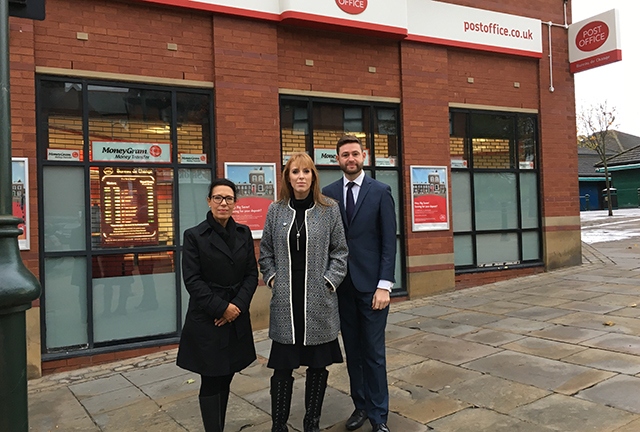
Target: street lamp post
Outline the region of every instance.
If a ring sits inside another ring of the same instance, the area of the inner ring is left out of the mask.
[[[27,270],[21,259],[17,237],[21,232],[17,225],[23,221],[13,216],[12,205],[11,127],[9,77],[10,73],[9,56],[9,0],[0,0],[0,431],[28,432],[28,412],[26,366],[26,310],[30,308],[32,301],[40,296],[40,286],[34,275]]]

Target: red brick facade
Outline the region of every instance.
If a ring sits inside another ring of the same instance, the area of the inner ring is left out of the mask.
[[[143,3],[108,0],[47,0],[47,18],[40,22],[11,18],[10,23],[13,156],[29,157],[31,185],[37,185],[35,79],[36,69],[66,71],[71,76],[123,74],[156,84],[163,79],[211,82],[214,89],[215,157],[217,174],[223,173],[224,161],[280,162],[279,92],[284,90],[338,95],[342,97],[397,98],[401,110],[404,224],[405,249],[398,252],[409,257],[425,257],[426,263],[407,265],[406,273],[449,272],[452,284],[441,289],[464,287],[537,272],[542,268],[454,276],[453,258],[445,258],[429,264],[429,257],[453,256],[453,231],[411,232],[411,203],[410,165],[449,165],[449,104],[460,104],[538,111],[541,202],[542,218],[556,221],[543,226],[543,232],[576,231],[575,219],[579,212],[573,75],[569,71],[566,29],[552,27],[554,89],[551,93],[547,24],[543,24],[543,54],[540,59],[336,32],[281,25],[277,23]],[[563,24],[563,3],[556,0],[519,1],[515,0],[451,0],[447,2]],[[31,250],[21,254],[28,268],[37,275],[39,270],[38,229],[38,191],[30,188]],[[548,267],[580,263],[574,250],[543,258]],[[553,240],[546,239],[545,254],[554,255]],[[49,371],[73,366],[66,363],[46,366]]]

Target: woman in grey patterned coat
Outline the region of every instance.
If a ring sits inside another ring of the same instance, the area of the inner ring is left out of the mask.
[[[275,369],[271,380],[272,432],[287,431],[293,383],[292,371],[302,365],[307,366],[305,389],[305,404],[306,412],[303,422],[305,432],[317,432],[328,375],[326,366],[343,361],[337,338],[340,325],[336,289],[346,275],[348,250],[338,204],[320,193],[318,173],[310,157],[303,152],[291,156],[283,171],[280,189],[280,200],[271,205],[268,211],[261,241],[259,262],[264,281],[272,290],[269,334],[272,344],[268,367]]]

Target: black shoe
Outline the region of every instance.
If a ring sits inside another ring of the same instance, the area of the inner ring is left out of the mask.
[[[391,432],[385,423],[381,423],[379,424],[373,424],[373,427],[372,432]]]
[[[355,409],[351,416],[348,419],[345,425],[346,429],[352,431],[361,428],[367,419],[367,414],[365,410]]]

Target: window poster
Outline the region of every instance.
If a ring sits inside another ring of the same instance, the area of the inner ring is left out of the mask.
[[[276,199],[276,163],[240,163],[230,162],[225,164],[225,177],[236,184],[237,194],[237,200],[233,215],[235,221],[250,227],[254,238],[261,238],[269,205]]]
[[[158,215],[156,185],[157,185],[155,169],[110,167],[101,167],[100,171],[101,223],[101,247],[123,247],[158,244]]]
[[[12,215],[23,220],[17,227],[22,231],[18,238],[18,242],[20,250],[30,250],[30,241],[29,230],[30,226],[29,219],[29,200],[28,193],[29,189],[28,176],[28,158],[13,157],[12,160]]]
[[[412,231],[424,231],[449,230],[449,207],[448,198],[447,167],[441,166],[411,166],[412,220]]]

